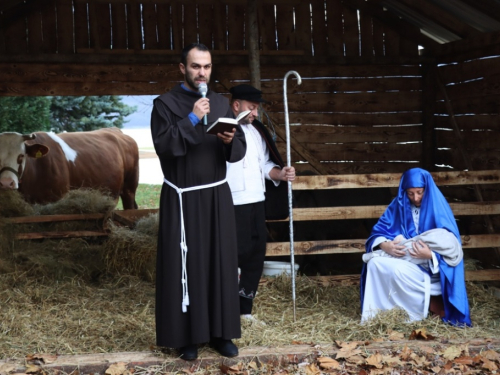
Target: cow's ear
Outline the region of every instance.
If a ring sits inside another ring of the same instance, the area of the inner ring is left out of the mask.
[[[49,148],[47,146],[39,144],[29,144],[31,145],[26,145],[26,153],[29,157],[36,158],[40,158],[44,156],[49,152]]]

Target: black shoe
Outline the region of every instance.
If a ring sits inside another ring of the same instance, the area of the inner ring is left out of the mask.
[[[213,338],[210,342],[210,346],[211,346],[218,352],[223,356],[228,357],[233,357],[238,356],[238,349],[236,345],[230,340],[226,340],[221,338]]]
[[[194,345],[189,345],[176,349],[179,353],[181,359],[188,360],[188,361],[197,359],[198,355],[198,349],[197,345],[192,344]]]

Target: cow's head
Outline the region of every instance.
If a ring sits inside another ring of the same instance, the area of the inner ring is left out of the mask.
[[[39,144],[28,144],[25,142],[36,138],[35,134],[24,135],[13,132],[0,133],[0,190],[13,190],[18,188],[26,166],[26,157],[40,158],[46,155],[49,150],[47,146]]]

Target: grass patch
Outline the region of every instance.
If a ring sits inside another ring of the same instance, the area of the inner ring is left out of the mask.
[[[159,207],[159,201],[161,189],[162,185],[140,184],[139,185],[136,192],[136,200],[139,209],[153,209]],[[116,209],[123,210],[123,206],[121,198]]]

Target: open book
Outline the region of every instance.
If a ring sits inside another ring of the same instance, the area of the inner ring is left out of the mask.
[[[222,117],[217,120],[211,125],[207,129],[206,133],[209,134],[215,135],[218,133],[231,132],[233,128],[238,125],[252,112],[248,110],[241,113],[235,118],[230,118]]]

